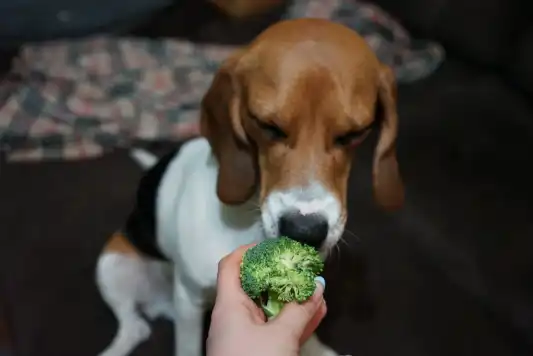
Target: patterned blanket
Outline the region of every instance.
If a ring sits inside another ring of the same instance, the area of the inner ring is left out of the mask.
[[[5,151],[7,160],[30,161],[52,159],[83,159],[97,157],[116,147],[127,147],[139,141],[176,141],[198,134],[198,114],[200,101],[219,65],[235,48],[230,46],[200,45],[184,41],[125,38],[95,37],[80,40],[54,42],[25,46],[14,61],[11,71],[0,85],[0,150]],[[285,18],[315,17],[331,19],[344,24],[359,32],[367,41],[381,60],[393,68],[400,83],[412,82],[428,76],[441,64],[445,55],[443,48],[437,43],[412,39],[403,27],[377,6],[352,0],[294,0]]]

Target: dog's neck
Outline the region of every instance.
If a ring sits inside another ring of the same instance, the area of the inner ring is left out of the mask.
[[[261,213],[259,183],[254,193],[249,199],[242,203],[238,204],[232,204],[232,205],[224,203],[218,199],[220,210],[221,219],[228,225],[226,226],[239,230],[243,230],[248,229],[257,224],[262,226]],[[215,189],[216,191],[216,184],[218,173],[219,165],[215,155],[211,152],[207,163],[210,168]]]
[[[234,229],[241,230],[250,228],[250,226],[261,222],[261,212],[259,202],[259,194],[257,193],[251,198],[242,204],[236,205],[230,205],[220,202],[222,220]]]

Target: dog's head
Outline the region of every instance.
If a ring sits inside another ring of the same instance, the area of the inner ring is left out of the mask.
[[[403,185],[398,168],[395,147],[397,133],[396,86],[394,76],[389,68],[382,64],[360,36],[346,27],[325,20],[311,19],[300,19],[281,22],[264,31],[255,41],[226,60],[217,73],[202,103],[201,126],[202,133],[209,141],[219,164],[217,194],[222,202],[232,205],[242,204],[258,192],[264,228],[269,238],[284,235],[323,249],[331,248],[342,235],[346,219],[346,205],[347,183],[354,151],[365,138],[376,122],[380,132],[373,163],[373,183],[376,201],[387,210],[399,207],[403,202]]]

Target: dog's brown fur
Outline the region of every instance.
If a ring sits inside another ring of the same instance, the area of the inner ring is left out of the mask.
[[[260,201],[272,190],[300,185],[303,179],[311,177],[333,192],[345,206],[347,177],[350,170],[354,149],[366,136],[377,115],[381,115],[379,139],[375,151],[373,166],[373,182],[376,201],[387,210],[400,207],[404,199],[404,190],[398,167],[395,145],[398,125],[396,106],[396,82],[391,69],[381,63],[362,37],[347,27],[321,19],[301,19],[281,22],[269,28],[247,47],[240,50],[225,62],[216,75],[212,84],[202,103],[201,132],[209,141],[220,164],[217,191],[219,198],[227,204],[239,204],[250,198],[260,185]]]

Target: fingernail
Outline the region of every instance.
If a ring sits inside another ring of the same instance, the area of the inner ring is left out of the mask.
[[[325,290],[325,288],[326,284],[325,279],[321,276],[319,276],[315,278],[315,281],[321,284]]]

